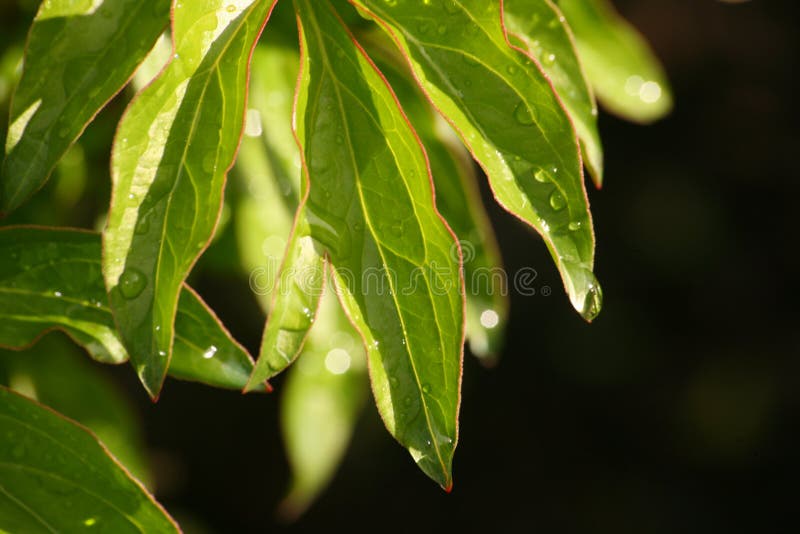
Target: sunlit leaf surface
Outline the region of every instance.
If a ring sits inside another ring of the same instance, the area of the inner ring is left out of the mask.
[[[618,15],[608,0],[560,0],[559,5],[575,35],[579,54],[589,80],[602,104],[611,111],[630,120],[646,123],[659,119],[672,109],[672,95],[661,65],[650,49],[647,43],[637,31]]]
[[[128,474],[97,439],[84,428],[24,397],[0,387],[0,433],[4,438],[0,453],[0,529],[10,532],[43,533],[94,530],[117,533],[178,532],[179,528],[138,482]]]
[[[503,29],[500,3],[481,0],[447,0],[424,2],[408,0],[350,0],[385,29],[405,54],[418,81],[432,102],[453,125],[486,173],[498,202],[510,212],[534,227],[542,236],[558,267],[573,306],[589,321],[599,313],[602,300],[600,287],[593,273],[594,237],[582,172],[582,164],[576,134],[568,116],[544,75],[525,54],[510,47]]]
[[[602,185],[603,167],[603,152],[597,125],[597,108],[576,53],[572,36],[563,16],[550,0],[504,0],[505,23],[514,43],[517,38],[520,46],[536,59],[539,65],[548,76],[571,118],[580,140],[585,163],[597,185]]]
[[[118,92],[130,78],[168,22],[169,0],[109,0],[101,1],[49,0],[42,2],[29,34],[22,77],[12,100],[9,133],[6,141],[5,156],[0,173],[0,213],[10,212],[43,185],[59,160],[81,133],[87,124],[112,96]]]
[[[101,273],[100,235],[75,230],[28,227],[7,227],[0,230],[0,346],[19,348],[32,344],[45,331],[55,329],[63,330],[86,349],[93,358],[106,363],[120,363],[128,360],[128,355],[119,339],[109,307]],[[193,291],[184,287],[177,312],[175,350],[169,371],[174,377],[237,389],[243,387],[253,367],[253,363],[246,351],[232,338],[213,314]]]
[[[463,331],[463,290],[459,267],[460,251],[452,234],[434,207],[431,180],[423,149],[384,80],[350,36],[328,3],[297,1],[303,53],[296,131],[303,147],[304,164],[310,178],[310,194],[304,208],[313,238],[326,250],[345,309],[368,347],[369,369],[376,401],[387,428],[410,452],[423,471],[447,489],[452,485],[451,464],[457,437]]]
[[[466,334],[472,352],[487,363],[494,363],[502,344],[508,312],[508,286],[494,234],[480,197],[475,169],[470,157],[448,124],[437,115],[413,81],[411,74],[404,66],[402,58],[392,49],[393,45],[381,32],[371,31],[365,36],[370,54],[375,58],[414,126],[426,150],[435,186],[437,207],[460,240],[463,254],[466,297]]]
[[[164,71],[133,100],[118,128],[112,158],[113,198],[104,239],[103,271],[117,325],[141,381],[152,397],[158,396],[172,354],[173,328],[179,292],[188,272],[212,236],[219,216],[226,173],[233,162],[245,116],[246,84],[250,53],[275,0],[229,0],[206,2],[176,2],[173,12],[174,57]]]

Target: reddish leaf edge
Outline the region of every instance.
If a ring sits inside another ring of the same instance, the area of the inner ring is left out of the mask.
[[[208,239],[204,245],[197,253],[183,277],[183,284],[199,259],[210,246],[219,223],[224,202],[224,194],[227,184],[227,178],[236,161],[244,132],[248,101],[252,59],[254,51],[278,1],[279,0],[268,0],[272,2],[249,50],[246,72],[245,92],[243,104],[242,125],[238,134],[237,144],[232,158],[224,174],[221,186],[222,192],[216,216],[216,221]],[[112,154],[119,140],[120,127],[134,103],[140,98],[142,94],[156,79],[160,78],[175,58],[176,44],[174,36],[175,14],[175,2],[170,7],[170,16],[171,40],[172,47],[170,58],[157,75],[136,94],[126,108],[117,125],[112,146]],[[159,384],[155,390],[151,391],[148,387],[144,386],[153,403],[157,403],[164,385],[167,374],[166,371],[162,376]],[[166,354],[167,363],[165,369],[168,369],[172,356],[174,345],[174,334]],[[174,311],[171,321],[173,334],[178,301],[180,292],[175,295],[173,305]],[[113,207],[115,200],[114,189],[112,186],[109,212]],[[106,254],[105,239],[102,238],[102,255],[104,264]],[[116,313],[112,307],[112,315],[118,331],[119,325]],[[111,289],[106,285],[107,292],[110,296]],[[257,2],[266,0],[254,0]]]
[[[93,360],[104,365],[121,365],[129,362],[129,358],[123,361],[117,362],[103,361],[96,358],[63,326],[54,326],[42,329],[29,343],[21,345],[8,345],[0,344],[0,349],[20,352],[30,349],[40,342],[47,334],[54,332],[60,332],[64,334]],[[247,356],[251,363],[255,363],[251,354],[230,332],[226,325],[221,321],[216,313],[191,286],[184,282],[182,288],[194,296],[231,342]],[[78,233],[100,236],[98,232],[82,228],[66,227],[56,227],[27,224],[0,227],[0,233],[20,229],[38,230],[51,232]],[[262,384],[266,393],[273,393],[273,387],[266,381]]]
[[[464,348],[465,344],[466,304],[465,285],[463,263],[463,254],[460,242],[450,226],[441,214],[436,206],[436,194],[427,152],[410,120],[409,120],[389,82],[361,45],[333,7],[328,6],[358,50],[378,75],[388,89],[396,106],[413,135],[424,156],[427,173],[432,195],[433,207],[436,215],[440,220],[452,238],[458,252],[459,262],[459,286],[462,303],[462,314],[459,362],[458,392],[455,434],[453,444],[453,452],[457,448],[460,431],[459,421],[462,396]],[[365,334],[357,325],[351,316],[343,302],[343,290],[334,277],[332,282],[335,288],[335,293],[344,313],[351,325],[361,338],[365,353],[369,355],[369,349]],[[440,485],[446,493],[451,493],[454,484],[452,473],[447,470],[437,447],[437,452],[444,475],[445,483]],[[308,174],[308,167],[296,131],[296,116],[295,114],[293,128],[296,141],[301,149],[301,163],[304,173]],[[302,44],[302,25],[298,17],[297,21],[300,38],[301,70],[298,80],[302,77],[303,58],[306,53]],[[375,384],[369,372],[373,397],[377,398]],[[379,410],[379,415],[388,431],[389,424]],[[327,253],[325,257],[326,263],[330,263],[330,258]],[[371,366],[367,357],[367,366]]]
[[[92,430],[80,423],[58,412],[52,408],[36,400],[32,399],[4,386],[0,385],[0,389],[8,393],[35,405],[42,409],[71,424],[91,437],[96,442],[111,461],[119,467],[123,472],[164,515],[175,528],[178,533],[183,533],[182,529],[166,510],[145,487],[109,450],[106,446],[96,435]]]

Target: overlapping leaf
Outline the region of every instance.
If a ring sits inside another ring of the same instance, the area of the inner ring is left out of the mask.
[[[298,51],[275,44],[269,35],[264,46],[259,46],[254,53],[250,78],[250,107],[246,132],[235,168],[243,186],[235,208],[239,247],[245,267],[251,274],[251,285],[265,309],[279,314],[286,301],[270,298],[283,287],[274,283],[281,264],[287,268],[292,264],[283,258],[297,208],[300,189],[300,153],[292,133],[292,99],[297,81]],[[348,321],[334,294],[328,289],[321,302],[320,309],[303,345],[299,361],[290,369],[281,400],[281,424],[292,476],[291,488],[280,508],[286,517],[295,517],[304,511],[329,482],[344,454],[367,392],[366,359],[360,339]],[[263,371],[257,371],[252,375],[255,381]],[[262,362],[262,369],[275,370]],[[260,358],[270,358],[269,351]],[[308,299],[301,294],[300,303]]]
[[[466,335],[473,353],[487,363],[493,363],[501,348],[508,313],[507,282],[494,234],[480,197],[475,170],[469,156],[449,126],[438,117],[414,83],[410,73],[403,66],[402,58],[391,50],[392,44],[380,33],[372,31],[367,35],[368,50],[386,77],[415,128],[426,150],[435,186],[437,207],[460,240],[463,254],[466,297]]]
[[[369,369],[377,405],[389,431],[408,449],[422,470],[447,489],[451,486],[452,455],[456,444],[463,334],[463,292],[457,243],[434,206],[429,169],[420,143],[389,88],[327,3],[296,1],[300,23],[303,54],[297,113],[297,134],[302,146],[304,166],[310,176],[310,189],[305,209],[312,236],[324,248],[334,268],[336,284],[347,313],[364,338],[368,351]]]
[[[487,174],[498,202],[513,214],[534,227],[543,237],[558,267],[573,306],[589,321],[600,312],[601,290],[592,272],[594,260],[594,236],[582,174],[582,165],[576,135],[569,118],[546,77],[525,54],[509,46],[502,24],[501,3],[482,0],[433,0],[424,2],[411,0],[351,0],[362,12],[376,20],[391,36],[407,57],[416,78],[432,102],[454,127]]]
[[[277,289],[275,281],[279,267],[291,268],[291,262],[283,260],[300,192],[300,154],[292,133],[292,103],[297,77],[299,58],[297,51],[277,45],[268,36],[266,46],[258,46],[252,64],[247,133],[252,136],[244,138],[235,169],[244,186],[234,210],[239,246],[245,266],[251,274],[251,284],[265,309],[279,313],[285,301],[271,298]],[[366,359],[361,340],[348,321],[332,290],[328,289],[320,304],[320,309],[302,348],[303,354],[291,369],[284,385],[281,403],[281,425],[292,474],[291,488],[281,507],[282,515],[295,518],[305,510],[330,481],[345,451],[367,393]],[[301,294],[300,302],[308,300]],[[259,128],[263,122],[269,127]],[[261,357],[269,358],[269,351]],[[252,377],[257,380],[258,370]]]
[[[85,429],[36,403],[0,386],[0,434],[5,438],[0,453],[0,531],[29,533],[73,532],[92,528],[106,532],[124,533],[159,532],[179,532],[177,525],[134,478],[114,459],[100,442]]]
[[[513,39],[519,39],[522,47],[531,55],[537,59],[539,65],[548,76],[571,118],[581,143],[584,161],[598,187],[602,184],[603,168],[603,152],[597,125],[597,109],[594,99],[585,78],[574,47],[572,36],[563,16],[555,5],[549,0],[504,0],[505,24]]]
[[[295,218],[295,213],[308,187],[301,188],[299,151],[292,132],[292,95],[296,83],[299,55],[285,48],[259,48],[254,55],[251,77],[252,106],[247,116],[260,124],[265,121],[268,128],[251,128],[251,133],[257,133],[258,139],[245,139],[237,169],[246,181],[248,192],[241,206],[239,234],[248,267],[255,275],[254,279],[266,308],[270,312],[263,336],[259,358],[247,388],[252,387],[281,372],[293,362],[299,355],[313,321],[324,286],[324,263],[310,234],[310,228],[303,211]]]
[[[647,123],[661,118],[672,109],[671,92],[662,68],[646,42],[638,32],[618,15],[608,0],[560,0],[559,5],[575,35],[577,48],[588,78],[602,104],[611,111],[630,120]]]
[[[190,269],[212,236],[218,217],[227,170],[232,164],[241,134],[245,109],[247,72],[251,50],[276,0],[228,0],[209,2],[176,2],[173,14],[174,58],[161,74],[135,98],[119,125],[112,156],[113,200],[104,237],[104,274],[118,328],[142,383],[152,396],[158,396],[172,354],[173,326],[180,288]]]
[[[124,86],[168,22],[169,0],[107,0],[103,2],[64,0],[49,0],[42,3],[30,31],[22,76],[12,100],[9,131],[0,178],[0,213],[10,212],[44,184],[57,162],[104,104]]]
[[[62,329],[99,361],[110,363],[120,363],[128,359],[128,354],[119,339],[109,307],[101,273],[100,237],[96,234],[75,230],[26,227],[7,227],[0,230],[0,346],[19,348],[32,344],[43,332],[53,329]],[[176,321],[176,334],[174,354],[169,371],[172,376],[221,387],[242,388],[254,365],[246,351],[233,339],[197,295],[186,286],[181,294]]]

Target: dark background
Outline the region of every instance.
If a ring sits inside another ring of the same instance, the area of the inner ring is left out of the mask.
[[[605,308],[594,324],[587,326],[571,308],[543,243],[507,214],[487,201],[509,272],[533,265],[542,285],[554,288],[552,296],[513,297],[506,349],[497,368],[486,370],[469,357],[465,361],[460,441],[455,461],[455,488],[449,496],[427,479],[385,431],[373,407],[365,410],[347,457],[331,487],[305,516],[292,526],[276,522],[274,509],[289,481],[278,428],[278,395],[251,397],[171,380],[158,405],[151,405],[128,367],[105,369],[129,394],[140,412],[155,465],[159,499],[191,531],[192,521],[218,532],[373,530],[407,532],[459,529],[499,531],[651,533],[694,532],[797,532],[800,478],[800,359],[797,200],[800,189],[795,163],[798,147],[793,76],[797,66],[797,22],[792,1],[754,1],[736,4],[705,0],[618,0],[616,5],[648,38],[667,68],[677,102],[672,116],[651,126],[637,126],[601,113],[600,124],[607,159],[606,186],[590,192],[598,244],[596,271],[604,286]],[[195,275],[195,285],[244,344],[256,350],[264,320],[242,277],[225,277],[209,266]],[[91,138],[106,139],[125,102],[116,102],[88,132],[86,152],[102,164],[109,147],[92,145]],[[5,7],[3,30],[24,31],[31,12]],[[101,203],[107,198],[107,175],[92,178]],[[85,199],[82,208],[88,215],[102,208]]]

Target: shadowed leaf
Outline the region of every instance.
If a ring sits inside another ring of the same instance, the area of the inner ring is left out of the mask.
[[[560,0],[559,5],[575,35],[578,51],[589,81],[603,105],[612,112],[633,121],[647,123],[659,119],[672,109],[672,95],[662,67],[646,42],[637,31],[618,15],[608,0]]]
[[[91,528],[114,533],[179,532],[177,525],[130,474],[122,468],[99,441],[83,427],[24,397],[0,387],[0,434],[4,436],[4,446],[0,448],[0,529],[27,533],[72,532]]]
[[[85,348],[94,359],[107,363],[120,363],[128,360],[128,355],[119,339],[109,307],[101,273],[100,235],[76,230],[27,227],[5,227],[0,232],[0,346],[19,348],[32,344],[44,331],[61,329]],[[213,314],[194,292],[185,287],[181,294],[176,321],[176,337],[174,354],[169,371],[172,376],[216,386],[238,389],[243,387],[253,367],[253,363],[246,351],[232,338]]]
[[[9,130],[0,177],[0,214],[12,211],[44,184],[59,160],[96,114],[129,80],[168,22],[169,0],[107,0],[103,2],[64,0],[49,0],[42,2],[29,34],[22,76],[12,99]]]

